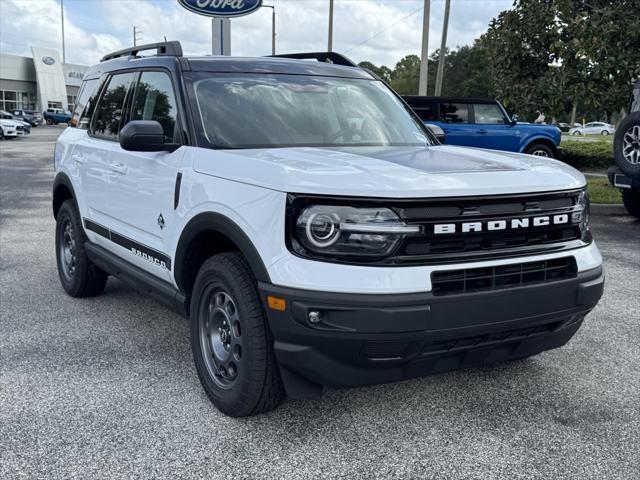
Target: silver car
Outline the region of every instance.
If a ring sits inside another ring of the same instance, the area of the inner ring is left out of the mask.
[[[581,126],[570,129],[569,133],[572,135],[581,135],[596,134],[607,135],[615,133],[615,129],[613,125],[602,122],[591,122]]]

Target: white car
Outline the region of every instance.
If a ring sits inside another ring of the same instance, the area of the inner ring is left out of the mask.
[[[604,278],[601,255],[591,236],[585,177],[572,167],[550,158],[438,144],[413,111],[384,83],[336,52],[293,54],[284,58],[184,57],[177,41],[117,51],[86,72],[70,126],[58,138],[54,154],[53,212],[56,220],[57,267],[62,288],[73,297],[100,295],[110,274],[189,317],[192,352],[200,382],[212,402],[227,415],[246,416],[273,409],[285,399],[315,396],[327,389],[395,381],[443,371],[530,356],[567,343],[602,296]],[[139,51],[154,49],[159,55],[136,57]]]
[[[569,130],[569,134],[578,136],[579,135],[587,135],[591,134],[608,135],[615,133],[615,128],[613,125],[602,122],[590,122],[583,126],[575,127]]]
[[[25,128],[22,122],[13,120],[5,119],[0,118],[0,138],[14,138],[18,136],[23,136],[25,133]]]

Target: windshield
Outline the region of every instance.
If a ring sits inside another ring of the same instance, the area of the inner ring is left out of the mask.
[[[200,137],[214,148],[264,148],[301,146],[320,147],[351,146],[423,146],[432,144],[429,137],[403,104],[383,83],[375,80],[292,75],[228,74],[199,73],[192,76],[192,94],[195,98],[195,111],[201,122]]]

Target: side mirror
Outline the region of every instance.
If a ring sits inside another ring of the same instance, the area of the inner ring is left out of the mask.
[[[511,116],[511,125],[516,125],[518,121],[518,116],[515,114]]]
[[[163,129],[159,122],[147,120],[135,120],[127,123],[121,130],[119,134],[119,141],[120,145],[123,149],[128,151],[157,152],[163,151],[168,152],[172,152],[178,149],[181,145],[174,143],[165,143]]]
[[[439,126],[432,124],[426,123],[424,124],[427,128],[436,138],[441,144],[444,144],[446,139],[445,132]]]

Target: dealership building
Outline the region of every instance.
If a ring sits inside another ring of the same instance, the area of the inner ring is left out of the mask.
[[[48,108],[60,108],[72,111],[84,74],[89,67],[61,62],[59,54],[56,50],[32,47],[32,57],[27,57],[1,53],[0,58],[0,109],[7,111],[22,109],[42,112]]]

